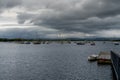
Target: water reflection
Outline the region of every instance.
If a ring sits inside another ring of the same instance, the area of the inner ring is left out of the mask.
[[[85,45],[79,46],[81,45],[69,44],[53,44],[29,45],[24,44],[6,43],[0,43],[0,50],[1,48],[0,57],[0,80],[112,80],[112,77],[111,66],[107,65],[97,65],[97,63],[95,62],[91,63],[87,61],[87,57],[92,54],[97,54],[101,51],[109,51],[112,49],[116,50],[119,49],[119,46],[114,46],[113,44],[107,43],[104,46],[102,42],[96,42],[96,44],[95,46]]]

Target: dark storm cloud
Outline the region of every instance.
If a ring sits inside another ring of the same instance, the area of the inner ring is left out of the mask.
[[[31,20],[31,21],[34,25],[38,25],[53,28],[64,31],[74,31],[81,32],[90,33],[94,31],[110,29],[119,29],[119,27],[115,25],[119,25],[120,21],[119,21],[120,19],[118,15],[120,14],[120,1],[118,0],[74,0],[62,0],[57,2],[56,0],[40,0],[38,3],[37,0],[31,1],[33,0],[26,0],[23,4],[26,9],[32,11],[33,7],[35,10],[39,10],[44,9],[44,11],[41,11],[40,15],[39,13],[34,14],[28,13],[23,13],[18,15],[19,22],[22,23],[26,21],[24,20]],[[36,4],[36,5],[32,5],[32,4]],[[30,1],[30,3],[28,2],[27,1]],[[37,5],[39,4],[41,4],[42,5]],[[25,5],[26,4],[28,5]]]
[[[34,25],[43,26],[47,28],[51,28],[56,29],[64,33],[65,32],[80,32],[88,34],[94,34],[98,31],[114,29],[120,29],[119,24],[120,26],[120,0],[58,0],[60,1],[56,0],[0,0],[0,10],[2,10],[6,8],[10,8],[15,7],[19,5],[18,9],[25,9],[21,12],[17,13],[18,22],[19,24],[23,24],[27,22],[25,21],[29,21],[29,23]]]

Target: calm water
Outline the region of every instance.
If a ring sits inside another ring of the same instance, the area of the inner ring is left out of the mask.
[[[104,44],[101,42],[96,42],[96,44],[95,46],[91,46],[88,44],[84,45],[68,44],[59,44],[53,43],[48,45],[48,44],[35,45],[31,44],[29,45],[25,44],[7,43],[0,43],[0,80],[112,80],[112,75],[111,66],[107,65],[97,65],[95,61],[91,63],[87,61],[87,57],[92,54],[97,54],[101,51],[119,50],[120,46],[116,46],[114,45],[110,42],[108,42]]]

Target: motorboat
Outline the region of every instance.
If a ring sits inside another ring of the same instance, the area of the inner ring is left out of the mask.
[[[96,61],[98,56],[99,55],[92,55],[88,57],[88,61]]]

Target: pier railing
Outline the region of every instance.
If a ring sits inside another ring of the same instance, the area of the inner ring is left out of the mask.
[[[119,55],[116,53],[112,51],[111,52],[111,57],[112,65],[114,69],[117,80],[120,80],[120,55]]]

